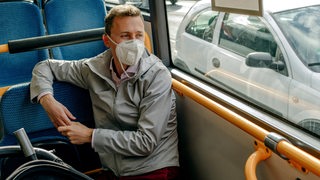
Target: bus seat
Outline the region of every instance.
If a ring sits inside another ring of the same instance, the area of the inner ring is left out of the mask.
[[[48,0],[43,4],[44,12],[44,16],[48,33],[49,34],[53,34],[69,32],[104,27],[104,19],[106,15],[106,8],[103,0],[70,0],[66,1],[60,0]],[[105,47],[101,36],[101,41],[97,41],[78,44],[58,47],[52,49],[52,58],[56,59],[71,60],[75,60],[79,59],[92,57],[104,51],[105,51],[106,47]]]
[[[10,87],[3,95],[0,102],[0,119],[1,135],[0,146],[17,145],[17,141],[13,133],[15,131],[21,128],[24,128],[33,146],[50,150],[53,148],[58,156],[67,163],[76,168],[86,170],[90,170],[88,168],[95,165],[95,168],[100,167],[98,157],[93,151],[90,144],[87,146],[82,145],[80,146],[72,145],[67,138],[60,134],[53,125],[45,111],[39,103],[31,103],[29,88],[30,83],[21,83]],[[91,102],[88,91],[68,83],[60,82],[54,82],[53,86],[54,90],[54,97],[71,111],[78,121],[90,127],[94,126]],[[83,156],[80,154],[86,154]]]
[[[31,2],[27,1],[14,1],[10,2],[0,2],[0,44],[7,44],[9,40],[13,40],[32,37],[40,36],[45,35],[45,32],[41,12],[37,5]],[[36,63],[49,57],[48,50],[37,50],[26,52],[13,54],[7,53],[0,53],[0,87],[2,87],[24,82],[30,81],[31,77],[31,73],[33,68]]]

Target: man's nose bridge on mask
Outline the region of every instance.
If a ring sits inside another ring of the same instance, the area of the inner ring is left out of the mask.
[[[149,35],[145,32],[144,33],[144,44],[150,53],[151,51],[152,53],[152,48],[150,39]],[[111,41],[113,43],[116,45],[117,45],[119,44],[114,41],[113,40],[108,34],[106,34],[107,36]],[[138,39],[140,38],[136,38],[134,39]]]
[[[133,40],[138,38],[134,37],[137,35],[134,34],[129,34],[129,40]]]

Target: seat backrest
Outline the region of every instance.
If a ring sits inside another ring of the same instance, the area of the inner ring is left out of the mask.
[[[45,140],[56,139],[54,138],[65,139],[56,129],[53,125],[45,111],[40,104],[30,102],[29,82],[20,84],[11,86],[3,95],[0,102],[0,121],[3,128],[2,140],[0,142],[0,146],[5,145],[13,145],[17,143],[14,136],[13,132],[21,128],[25,129],[32,143],[36,143]],[[71,111],[77,119],[79,121],[90,126],[93,126],[93,119],[91,103],[88,91],[70,84],[61,82],[55,82],[53,86],[54,90],[54,97]]]
[[[40,10],[37,5],[31,2],[25,1],[15,1],[11,2],[0,2],[0,44],[7,44],[9,40],[13,40],[32,37],[41,36],[45,34],[42,15]],[[49,57],[48,50],[37,50],[26,52],[13,54],[5,53],[0,54],[0,87],[11,85],[23,82],[28,82],[31,78],[31,73],[33,68],[36,63]]]
[[[106,8],[103,0],[48,0],[43,4],[44,12],[44,16],[48,33],[49,34],[55,34],[76,31],[96,28],[100,28],[104,27],[104,19],[106,15]],[[101,41],[97,41],[78,44],[58,47],[52,49],[52,55],[54,59],[75,60],[92,57],[102,52],[106,49],[101,38]]]
[[[31,103],[30,98],[29,83],[22,83],[20,84],[11,86],[3,95],[0,102],[0,126],[1,130],[0,141],[0,147],[2,146],[17,145],[18,143],[13,133],[15,131],[21,128],[24,128],[31,142],[34,147],[43,148],[49,150],[55,150],[55,154],[65,162],[80,170],[89,170],[92,168],[98,168],[100,164],[98,156],[92,149],[90,144],[76,146],[70,143],[68,139],[60,134],[53,125],[45,111],[39,103]],[[56,99],[67,107],[77,119],[76,120],[89,127],[94,127],[94,122],[90,97],[88,91],[70,84],[61,82],[54,82],[53,87],[55,100]]]

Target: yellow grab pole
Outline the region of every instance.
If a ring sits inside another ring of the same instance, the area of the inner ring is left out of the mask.
[[[100,172],[104,170],[101,168],[97,168],[99,169],[95,169],[90,171],[84,172],[84,174],[89,175],[91,175],[99,173]]]
[[[269,132],[265,130],[259,126],[251,122],[232,111],[212,100],[199,93],[174,79],[172,79],[172,83],[173,89],[189,97],[200,104],[232,123],[251,135],[256,137],[259,140],[263,142],[268,133]]]
[[[256,168],[259,162],[264,160],[271,156],[269,155],[268,157],[264,151],[265,150],[260,148],[254,152],[248,159],[246,163],[245,170],[245,172],[246,180],[257,180],[256,173]]]
[[[9,48],[8,44],[2,44],[4,45],[0,45],[0,53],[9,52]]]
[[[265,160],[271,156],[271,152],[263,143],[259,141],[255,141],[256,145],[256,151],[252,154],[250,156],[247,161],[245,165],[245,172],[246,180],[257,180],[256,173],[256,168],[259,163],[260,162],[264,160]]]
[[[310,171],[319,176],[320,176],[320,160],[317,158],[298,148],[288,142],[283,140],[284,141],[280,141],[277,146],[277,151],[281,154],[285,155],[288,159],[292,160],[300,165],[305,169]]]
[[[190,88],[178,81],[172,78],[172,85],[173,89],[177,91],[178,93],[189,97],[203,106],[207,108],[228,121],[262,142],[264,142],[266,137],[271,132],[269,132],[232,111],[214,101],[210,99]],[[319,176],[320,176],[320,160],[303,151],[282,139],[277,145],[277,150],[279,153],[301,165],[306,169],[310,171]]]

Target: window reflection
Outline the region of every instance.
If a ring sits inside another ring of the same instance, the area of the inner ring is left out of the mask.
[[[145,10],[149,10],[149,0],[105,0],[106,3],[117,4],[130,4],[135,6],[141,9]]]
[[[208,10],[203,12],[193,19],[189,24],[186,29],[186,32],[196,36],[209,42],[212,42],[213,32],[216,22],[218,14],[217,12],[213,12],[213,11]]]
[[[265,17],[261,17],[212,11],[210,1],[199,1],[194,6],[190,6],[183,14],[181,20],[170,24],[171,14],[176,16],[176,12],[168,12],[169,31],[171,40],[173,64],[178,68],[200,79],[219,87],[246,102],[252,104],[273,115],[280,117],[313,133],[320,135],[320,45],[320,33],[319,6],[307,6],[303,8],[294,8],[290,10],[283,10],[274,13],[266,12]]]

